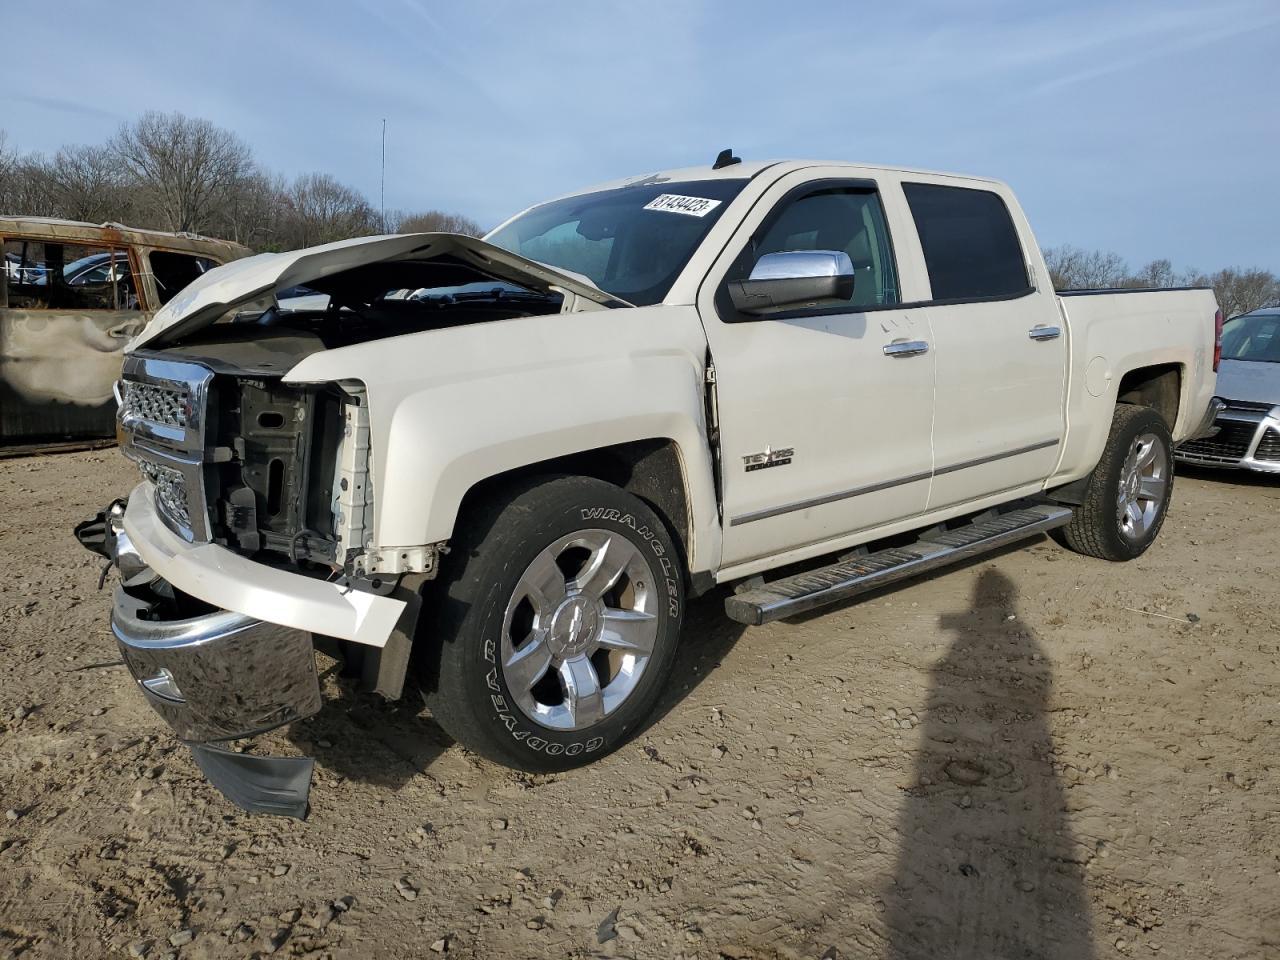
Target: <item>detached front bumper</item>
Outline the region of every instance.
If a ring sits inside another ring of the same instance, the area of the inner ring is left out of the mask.
[[[210,782],[243,810],[305,818],[314,763],[311,758],[269,757],[236,753],[216,746],[217,742],[251,736],[319,712],[321,701],[311,634],[220,609],[183,616],[182,608],[192,602],[148,568],[133,566],[133,575],[115,590],[111,627],[125,663],[144,697],[192,750],[194,759]],[[127,537],[117,546],[129,549]]]
[[[404,600],[370,594],[253,561],[214,543],[187,541],[161,523],[151,486],[145,483],[76,531],[83,545],[111,559],[122,579],[115,593],[110,625],[124,660],[144,697],[191,749],[206,777],[235,803],[249,811],[305,816],[313,760],[256,756],[225,751],[218,743],[248,737],[317,713],[322,708],[312,637],[320,634],[383,650],[406,604]]]
[[[314,761],[304,757],[269,757],[231,752],[218,744],[255,735],[316,713],[322,708],[313,641],[318,622],[333,625],[324,633],[375,642],[403,604],[387,597],[343,596],[338,586],[254,563],[212,543],[187,543],[160,524],[152,491],[145,484],[75,531],[86,547],[109,558],[122,578],[115,592],[110,625],[122,657],[143,696],[190,748],[205,776],[236,804],[249,811],[304,817]]]
[[[192,750],[194,759],[210,782],[245,811],[305,818],[314,761],[305,757],[269,757],[236,753],[216,746],[217,742],[251,736],[319,712],[321,700],[311,635],[220,609],[183,617],[178,604],[191,602],[145,567],[116,589],[110,625],[124,660],[144,697]]]
[[[319,712],[321,701],[311,634],[223,610],[183,617],[169,585],[158,579],[136,586],[117,586],[110,625],[126,664],[146,699],[184,741],[215,742],[252,736]]]

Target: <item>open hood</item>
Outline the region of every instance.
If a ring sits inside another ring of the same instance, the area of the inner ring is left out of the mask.
[[[476,238],[446,233],[422,233],[358,238],[282,253],[266,253],[234,261],[210,271],[191,283],[159,311],[128,347],[129,351],[144,346],[163,346],[218,320],[227,313],[294,286],[307,285],[340,272],[381,261],[404,260],[427,260],[448,256],[472,266],[483,275],[542,292],[561,292],[603,307],[625,307],[631,305],[599,289],[586,278],[532,261]]]

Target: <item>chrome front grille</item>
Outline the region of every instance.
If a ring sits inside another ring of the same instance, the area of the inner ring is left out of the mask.
[[[188,541],[208,541],[211,537],[209,500],[207,494],[205,452],[205,421],[213,372],[202,365],[134,354],[126,357],[120,389],[120,425],[126,437],[123,452],[137,463],[143,475],[153,488],[158,513],[166,525]]]
[[[185,476],[182,471],[147,459],[138,459],[138,465],[144,477],[153,484],[157,506],[161,513],[176,521],[183,528],[189,530],[191,526],[191,516],[188,490]]]
[[[140,419],[153,423],[185,430],[188,420],[187,409],[188,393],[185,388],[164,386],[150,383],[124,381],[122,385],[121,416],[124,420]]]

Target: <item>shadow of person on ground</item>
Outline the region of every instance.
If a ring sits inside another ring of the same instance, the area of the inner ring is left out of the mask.
[[[1001,573],[989,569],[980,575],[969,610],[941,617],[941,624],[955,635],[945,655],[932,668],[917,764],[899,821],[900,852],[893,881],[884,896],[889,955],[897,960],[1011,960],[1019,958],[1087,960],[1094,955],[1084,878],[1066,816],[1064,790],[1051,765],[1052,738],[1046,718],[1052,670],[1036,637],[1016,615],[1016,585]]]

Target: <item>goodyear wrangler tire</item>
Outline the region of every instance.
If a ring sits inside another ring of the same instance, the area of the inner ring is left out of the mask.
[[[466,747],[498,763],[532,772],[553,772],[586,764],[621,746],[645,724],[670,675],[681,626],[684,602],[683,563],[670,533],[658,515],[642,501],[615,486],[591,478],[561,477],[529,481],[471,512],[461,520],[435,596],[437,617],[428,616],[426,628],[440,638],[423,684],[428,707],[445,731]]]

